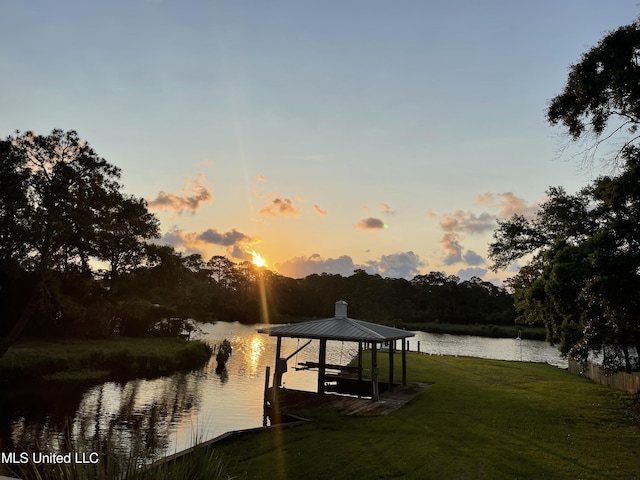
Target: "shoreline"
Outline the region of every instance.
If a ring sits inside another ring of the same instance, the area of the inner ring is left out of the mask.
[[[203,341],[195,340],[189,341],[177,338],[146,338],[112,337],[104,339],[22,339],[15,343],[0,360],[0,384],[11,382],[16,384],[68,382],[89,383],[106,381],[112,379],[126,379],[164,375],[179,371],[198,368],[208,361],[212,353],[211,347]]]

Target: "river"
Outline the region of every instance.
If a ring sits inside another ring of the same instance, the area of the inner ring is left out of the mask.
[[[23,387],[0,393],[0,451],[20,451],[61,441],[67,435],[85,445],[101,445],[107,437],[117,446],[127,447],[133,443],[143,443],[149,451],[149,458],[156,458],[190,447],[194,442],[213,438],[228,431],[262,426],[263,393],[266,367],[274,365],[276,342],[275,338],[256,333],[256,329],[265,325],[247,325],[221,322],[202,326],[204,340],[218,346],[224,338],[230,340],[234,351],[223,374],[215,373],[215,358],[199,370],[151,379],[139,379],[126,382],[108,382],[88,387]],[[501,339],[416,332],[416,336],[409,339],[409,350],[416,351],[420,342],[420,352],[441,355],[455,355],[518,361],[542,362],[563,368],[568,366],[554,347],[537,340]],[[317,372],[294,369],[299,362],[318,361],[318,342],[314,341],[288,361],[289,371],[282,377],[286,388],[314,391],[317,384]],[[347,364],[357,353],[357,344],[329,341],[327,345],[327,363]],[[288,356],[304,344],[306,340],[283,338],[282,356]]]

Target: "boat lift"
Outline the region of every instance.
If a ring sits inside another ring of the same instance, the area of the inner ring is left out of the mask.
[[[300,347],[287,357],[282,357],[277,359],[275,368],[274,379],[274,386],[280,388],[282,381],[282,375],[288,371],[287,362],[294,356],[299,352],[308,346],[313,340],[310,340]],[[302,368],[295,367],[296,370],[301,370]]]

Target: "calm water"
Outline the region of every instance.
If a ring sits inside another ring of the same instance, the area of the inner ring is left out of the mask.
[[[18,451],[34,445],[49,445],[67,433],[89,445],[97,445],[106,437],[116,439],[116,444],[126,446],[140,441],[152,451],[152,457],[165,455],[191,446],[196,438],[200,440],[212,438],[228,431],[261,426],[265,367],[274,365],[276,339],[256,332],[261,325],[248,326],[235,323],[203,325],[204,339],[213,345],[219,345],[225,338],[230,340],[234,349],[224,374],[215,374],[215,357],[201,370],[153,379],[140,379],[124,383],[108,382],[88,388],[25,388],[0,394],[0,450]],[[557,350],[543,342],[530,340],[498,339],[417,332],[409,341],[410,350],[417,350],[420,340],[420,351],[433,354],[469,356],[507,360],[544,362],[566,369],[566,361],[560,358]],[[315,371],[295,371],[296,363],[318,359],[318,342],[314,341],[288,361],[289,371],[283,377],[285,387],[313,391],[318,383]],[[357,354],[357,344],[328,341],[326,358],[329,363],[346,364]],[[288,356],[307,341],[283,338],[282,356]]]

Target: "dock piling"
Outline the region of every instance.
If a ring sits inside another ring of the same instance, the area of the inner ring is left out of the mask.
[[[270,366],[266,366],[265,382],[263,398],[263,426],[267,426],[267,420],[268,398],[267,400],[268,393],[270,373]]]

